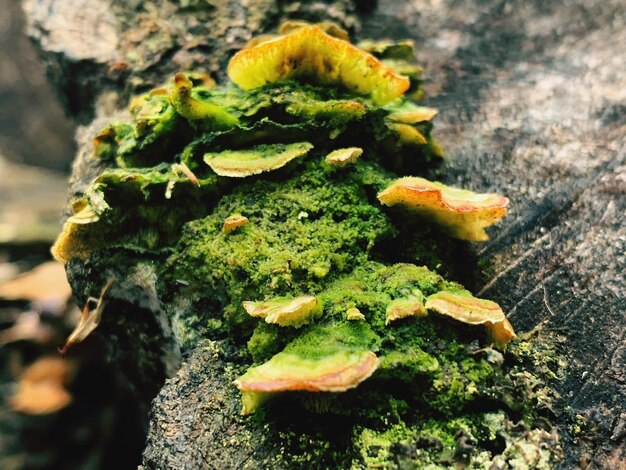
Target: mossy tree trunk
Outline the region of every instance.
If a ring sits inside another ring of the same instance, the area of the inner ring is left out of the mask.
[[[132,94],[157,85],[179,70],[202,70],[222,80],[226,62],[252,35],[274,30],[283,19],[333,20],[360,37],[414,39],[426,74],[426,103],[440,109],[435,131],[449,158],[440,169],[440,180],[480,191],[496,191],[511,197],[511,215],[493,230],[490,242],[464,246],[458,250],[458,279],[473,291],[500,303],[519,332],[533,332],[532,341],[556,341],[567,366],[563,379],[555,382],[565,404],[587,421],[576,434],[556,409],[554,420],[559,425],[566,457],[563,467],[618,468],[626,457],[626,341],[624,323],[626,208],[625,187],[626,65],[622,49],[626,40],[625,15],[620,1],[538,2],[482,2],[475,0],[432,2],[301,1],[258,0],[240,1],[165,0],[148,2],[24,0],[30,32],[69,111],[86,126],[77,133],[80,147],[74,166],[70,192],[77,195],[100,169],[88,157],[91,137],[122,108]],[[246,426],[223,356],[229,353],[208,342],[192,351],[179,351],[156,294],[154,273],[149,256],[130,259],[111,253],[85,263],[75,261],[67,265],[70,279],[79,302],[96,293],[107,277],[119,279],[98,333],[107,337],[109,359],[118,363],[151,423],[143,462],[146,468],[263,468],[281,453],[280,437],[259,427],[244,443],[240,438]]]

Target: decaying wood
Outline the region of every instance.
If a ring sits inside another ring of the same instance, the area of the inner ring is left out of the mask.
[[[471,290],[499,302],[519,332],[535,330],[535,341],[548,336],[561,338],[560,352],[569,364],[564,379],[556,384],[566,404],[588,421],[582,436],[573,436],[565,425],[561,430],[566,459],[562,468],[588,464],[588,468],[613,468],[626,457],[626,349],[625,322],[626,216],[626,55],[626,17],[621,1],[524,2],[520,1],[381,1],[375,9],[363,2],[289,2],[266,0],[200,2],[191,0],[147,2],[24,0],[31,31],[70,110],[83,119],[112,114],[129,94],[159,83],[174,72],[193,68],[207,71],[219,79],[229,56],[255,34],[273,29],[282,18],[332,19],[363,37],[414,38],[426,72],[426,104],[440,109],[435,131],[449,158],[439,171],[442,181],[483,192],[494,191],[511,197],[510,213],[485,244],[468,245],[459,252],[459,277]],[[264,458],[276,450],[267,436],[258,436],[257,444],[235,444],[229,438],[242,425],[233,389],[220,370],[223,366],[208,344],[192,353],[181,367],[168,325],[160,312],[150,271],[140,257],[112,272],[109,266],[101,273],[97,262],[69,264],[70,280],[79,299],[93,295],[108,275],[121,280],[110,294],[117,299],[115,315],[104,315],[102,329],[112,334],[111,360],[124,356],[123,366],[144,407],[161,390],[152,406],[150,428],[144,459],[144,468],[197,468],[223,462],[222,468],[263,467]],[[99,123],[82,132],[85,143],[75,162],[72,191],[78,192],[94,173],[93,164],[86,160],[88,140]],[[133,343],[131,334],[150,333],[154,339],[144,344]],[[152,375],[142,369],[148,362]]]

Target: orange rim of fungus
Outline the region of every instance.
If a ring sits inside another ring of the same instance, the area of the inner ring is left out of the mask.
[[[385,104],[397,98],[406,92],[410,85],[409,77],[397,74],[394,70],[371,55],[348,42],[325,33],[319,26],[312,25],[299,28],[287,34],[240,51],[234,55],[229,63],[227,71],[231,80],[245,90],[256,88],[267,84],[301,76],[312,77],[323,84],[341,84],[350,90],[359,94],[369,95],[376,104]]]
[[[442,291],[428,297],[426,304],[426,308],[464,323],[474,325],[485,325],[491,340],[499,346],[503,346],[516,337],[513,327],[506,317],[500,306],[495,302],[484,299],[477,298],[467,294],[455,293]]]
[[[397,180],[378,195],[379,201],[385,205],[390,206],[400,204],[431,218],[436,222],[447,228],[451,235],[457,238],[472,241],[482,241],[487,240],[488,236],[484,228],[494,224],[507,213],[506,207],[509,201],[506,197],[493,193],[476,193],[466,190],[448,186],[417,177],[405,177]]]

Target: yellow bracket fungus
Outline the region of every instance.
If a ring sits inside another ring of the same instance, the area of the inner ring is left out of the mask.
[[[438,110],[434,108],[416,106],[409,110],[394,112],[387,116],[388,119],[393,122],[405,124],[415,124],[432,120],[437,114]]]
[[[86,259],[93,250],[90,241],[82,238],[81,234],[86,231],[83,226],[94,223],[99,220],[99,216],[92,207],[83,203],[82,208],[78,208],[76,213],[65,222],[61,231],[51,248],[51,253],[54,259],[64,264],[73,258]]]
[[[323,32],[333,37],[349,42],[349,35],[347,31],[335,23],[330,21],[323,21],[316,24]],[[281,24],[278,31],[282,35],[288,34],[302,28],[308,27],[312,24],[304,21],[292,20],[287,20]]]
[[[257,406],[261,404],[264,398],[263,394],[291,391],[328,392],[342,392],[356,387],[371,376],[379,365],[379,360],[373,352],[367,351],[341,351],[334,354],[313,358],[302,357],[301,355],[285,352],[278,353],[267,362],[257,367],[252,368],[234,382],[243,395],[243,407],[242,414],[248,414],[254,412]]]
[[[188,77],[181,73],[175,75],[174,84],[174,89],[169,96],[169,101],[178,114],[182,116],[189,121],[197,124],[204,128],[215,130],[231,128],[239,124],[238,118],[229,113],[219,106],[208,102],[202,101],[192,97],[192,82]]]
[[[325,160],[329,165],[337,167],[343,167],[355,163],[362,154],[364,150],[358,147],[350,147],[335,150],[330,153],[326,156]]]
[[[453,237],[465,240],[478,241],[488,240],[488,236],[484,229],[496,222],[506,214],[507,198],[493,193],[475,193],[470,191],[447,186],[439,183],[416,177],[406,177],[397,180],[377,196],[380,202],[388,206],[400,204],[432,219],[447,229]]]
[[[416,297],[395,299],[386,307],[386,320],[385,324],[388,324],[393,321],[412,316],[424,316],[428,314],[422,298]]]
[[[474,297],[466,293],[455,293],[442,291],[428,297],[426,303],[426,309],[431,310],[464,323],[474,325],[485,325],[488,333],[492,341],[498,345],[503,346],[516,337],[515,333],[512,326],[497,303],[487,300]]]
[[[226,234],[230,233],[245,225],[249,222],[248,218],[239,214],[235,214],[226,218],[223,225],[222,232]]]
[[[364,321],[367,319],[366,318],[363,314],[358,308],[353,307],[346,310],[346,319],[350,321]]]
[[[426,138],[419,130],[412,126],[407,124],[393,123],[388,126],[397,134],[399,143],[406,145],[424,145],[428,144],[428,140]]]
[[[231,60],[228,66],[228,74],[232,81],[245,90],[292,78],[313,78],[321,84],[339,84],[358,94],[370,95],[375,103],[382,104],[392,101],[402,95],[409,87],[410,83],[407,77],[399,75],[368,53],[343,40],[327,34],[318,25],[300,27],[287,34],[238,52]]]
[[[129,120],[110,124],[94,138],[94,157],[106,164],[76,202],[52,253],[64,263],[76,257],[125,275],[137,258],[151,260],[158,296],[175,306],[184,298],[185,310],[176,316],[178,345],[190,352],[205,337],[226,341],[230,350],[220,358],[227,370],[238,370],[234,383],[242,395],[244,415],[254,412],[268,399],[284,392],[294,401],[267,411],[282,413],[296,403],[307,412],[340,414],[356,426],[383,425],[390,417],[416,436],[426,421],[445,428],[446,452],[454,452],[454,433],[460,427],[479,436],[500,399],[509,410],[510,386],[506,368],[476,354],[475,335],[485,327],[490,342],[504,347],[516,334],[498,304],[471,296],[459,285],[416,263],[438,266],[449,253],[449,240],[433,240],[430,231],[416,227],[402,234],[402,224],[370,199],[376,190],[381,204],[405,206],[443,225],[456,237],[469,240],[486,240],[485,228],[505,215],[508,199],[494,194],[479,194],[414,177],[400,177],[443,154],[431,135],[437,110],[412,103],[411,96],[419,95],[420,76],[412,43],[366,42],[363,50],[349,44],[347,33],[331,23],[313,26],[298,21],[284,25],[277,36],[263,36],[233,57],[227,71],[234,83],[215,85],[208,76],[177,74],[172,82],[132,100]],[[105,286],[99,300],[90,299],[65,348],[86,338],[99,325],[110,285]],[[119,285],[141,282],[133,272]],[[198,320],[206,326],[200,331],[192,327]]]
[[[277,299],[259,302],[244,301],[243,306],[247,313],[254,317],[264,318],[266,323],[271,323],[285,326],[300,327],[309,323],[322,315],[322,306],[315,296],[301,296],[291,299]]]
[[[270,145],[262,144],[248,149],[223,151],[218,153],[206,153],[204,157],[205,161],[215,173],[221,176],[232,177],[246,177],[281,168],[293,160],[305,156],[314,146],[307,142],[301,142],[290,144],[274,144]]]

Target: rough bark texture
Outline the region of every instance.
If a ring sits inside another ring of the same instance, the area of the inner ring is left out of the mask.
[[[31,31],[70,110],[85,120],[94,115],[109,115],[132,93],[159,83],[176,70],[204,69],[219,79],[229,56],[254,34],[273,29],[283,18],[332,19],[364,37],[414,38],[426,73],[427,104],[440,108],[436,134],[449,157],[440,170],[442,181],[481,191],[498,191],[512,198],[510,216],[493,231],[490,242],[468,246],[458,264],[464,267],[463,283],[481,295],[498,301],[519,331],[536,330],[535,340],[556,334],[568,366],[564,379],[556,383],[565,405],[588,420],[582,434],[572,435],[563,415],[557,415],[566,456],[563,467],[620,468],[626,457],[626,339],[624,332],[626,171],[625,160],[626,101],[625,14],[620,0],[560,2],[451,1],[409,2],[382,1],[375,7],[346,1],[289,3],[275,0],[147,2],[27,0],[25,5]],[[70,278],[79,299],[85,299],[111,273],[118,277],[114,308],[108,308],[100,333],[109,336],[111,360],[118,360],[144,409],[171,373],[152,405],[148,439],[144,457],[144,468],[261,468],[292,451],[282,449],[277,436],[258,428],[245,443],[237,439],[245,426],[237,413],[238,398],[214,345],[210,342],[190,353],[176,374],[179,357],[166,321],[162,320],[147,259],[135,259],[114,268],[99,259],[69,265]],[[82,131],[83,143],[75,164],[73,191],[79,191],[94,173],[93,164],[86,160],[88,140],[100,123]]]

